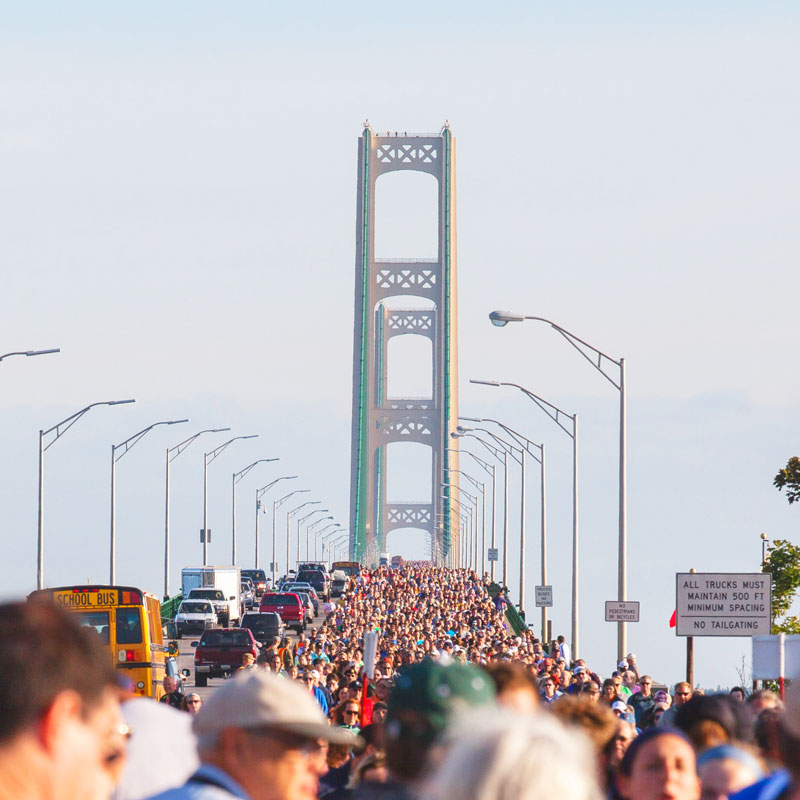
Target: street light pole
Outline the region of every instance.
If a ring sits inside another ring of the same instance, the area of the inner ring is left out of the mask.
[[[306,525],[306,543],[307,547],[306,554],[306,560],[310,561],[310,551],[309,536],[312,531],[314,532],[315,546],[314,560],[317,560],[317,536],[320,531],[313,531],[317,526],[329,520],[333,520],[335,516],[328,514],[327,516]],[[328,508],[323,511],[328,511]]]
[[[505,311],[494,311],[489,314],[490,319],[495,326],[502,327],[511,322],[518,322],[527,320],[544,322],[552,327],[619,391],[620,401],[619,474],[619,512],[618,573],[618,601],[625,602],[627,598],[627,409],[625,358],[615,359],[549,319],[536,316],[521,315]],[[618,621],[617,652],[618,660],[624,659],[627,651],[627,622]],[[619,372],[616,381],[605,367],[604,362],[617,367]],[[590,352],[595,358],[590,357]]]
[[[166,450],[165,481],[165,549],[164,572],[164,598],[169,599],[170,544],[170,464],[196,439],[204,433],[213,433],[229,431],[231,428],[219,428],[202,430],[175,446]]]
[[[301,525],[305,524],[307,520],[315,514],[320,513],[328,513],[329,509],[325,508],[326,509],[316,509],[310,512],[303,517],[298,519],[297,523],[298,539],[297,545],[298,547],[298,565],[300,562],[299,556],[300,546],[300,529]],[[306,525],[306,561],[310,560],[309,529],[314,525]],[[328,518],[332,519],[334,517],[330,516]]]
[[[255,497],[256,502],[255,515],[255,567],[259,568],[260,563],[259,546],[259,520],[258,513],[261,507],[260,498],[276,484],[282,480],[296,479],[298,476],[281,476],[263,487],[256,490]],[[275,564],[276,556],[276,534],[275,515],[273,511],[272,563],[272,585],[275,586],[275,572],[276,568]]]
[[[578,513],[578,413],[569,414],[550,402],[515,382],[470,379],[470,383],[492,386],[509,386],[517,388],[538,406],[572,440],[572,461],[573,465],[572,484],[572,602],[571,636],[573,660],[579,658],[579,548]],[[564,420],[568,420],[570,424],[565,424]]]
[[[300,510],[308,505],[317,505],[321,504],[321,501],[307,501],[287,512],[287,574],[289,568],[290,546],[290,520]],[[300,543],[299,520],[296,526],[296,541],[297,545],[296,550],[296,564],[299,565],[300,561]]]
[[[236,565],[237,561],[236,532],[236,486],[257,464],[278,461],[280,458],[269,458],[267,459],[260,459],[252,463],[240,471],[232,474],[232,565]],[[257,561],[255,566],[257,567]]]
[[[13,356],[24,356],[29,357],[48,354],[60,353],[60,348],[54,348],[52,349],[39,350],[19,351],[11,352],[1,355],[0,356],[0,361]]]
[[[447,449],[451,452],[456,452],[463,453],[472,457],[476,462],[492,479],[492,495],[491,542],[491,548],[496,548],[496,516],[495,512],[496,500],[496,468],[494,464],[490,464],[473,453],[466,450],[453,450]],[[485,516],[485,498],[484,496],[483,513],[483,537],[482,546],[483,550],[482,557],[482,575],[486,575],[486,565]],[[494,582],[494,567],[495,561],[490,561],[490,579]]]
[[[207,483],[208,465],[228,447],[233,441],[244,439],[258,438],[258,434],[253,435],[239,436],[231,438],[231,439],[211,451],[204,454],[203,498],[203,531],[202,535],[203,551],[203,566],[208,566],[208,546],[209,542],[208,517],[208,500]]]
[[[116,584],[115,565],[116,543],[116,507],[115,503],[116,485],[116,463],[151,430],[158,426],[180,424],[190,421],[187,419],[161,421],[148,426],[119,444],[111,446],[111,481],[110,514],[110,578],[109,582],[112,587]],[[122,451],[117,455],[118,450]]]
[[[297,493],[307,493],[311,491],[308,489],[301,489],[299,490],[295,490],[273,502],[273,550],[275,550],[276,540],[277,516],[277,510],[284,502]],[[287,576],[289,571],[290,559],[289,551],[290,545],[289,541],[290,539],[288,517],[287,518]]]
[[[43,515],[43,481],[44,477],[43,462],[44,452],[48,449],[85,414],[94,407],[104,405],[110,406],[114,405],[134,403],[134,399],[115,401],[103,401],[92,403],[48,429],[39,431],[38,507],[37,522],[37,589],[44,589],[43,566],[44,544]],[[44,437],[55,431],[55,437],[44,447]]]

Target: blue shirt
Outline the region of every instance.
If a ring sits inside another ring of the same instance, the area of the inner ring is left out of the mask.
[[[234,798],[241,800],[251,800],[243,788],[226,773],[214,766],[207,764],[202,764],[183,786],[172,789],[149,798],[148,800],[230,800]]]

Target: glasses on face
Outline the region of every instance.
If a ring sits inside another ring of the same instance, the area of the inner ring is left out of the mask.
[[[202,704],[202,700],[199,698],[195,699],[189,699],[186,701],[188,705],[197,705]]]
[[[344,712],[345,715],[358,715],[359,711],[356,709],[346,709]]]

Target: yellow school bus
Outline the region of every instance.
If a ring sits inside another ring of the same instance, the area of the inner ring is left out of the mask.
[[[136,694],[159,699],[164,693],[162,682],[165,672],[168,648],[164,646],[159,601],[156,596],[136,588],[124,586],[78,585],[39,590],[32,593],[28,600],[50,599],[61,607],[77,616],[81,624],[94,632],[107,652],[113,665],[132,681]]]

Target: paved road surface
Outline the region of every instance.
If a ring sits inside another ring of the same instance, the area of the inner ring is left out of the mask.
[[[195,691],[204,699],[210,696],[227,679],[221,678],[209,679],[206,687],[196,688],[194,682],[194,654],[195,648],[191,646],[191,643],[199,640],[199,635],[192,635],[178,640],[179,647],[178,670],[188,669],[190,673],[189,677],[184,679],[183,686],[183,692]],[[318,627],[324,620],[324,615],[318,615],[309,627]],[[289,640],[297,640],[297,633],[292,629],[288,634]]]

